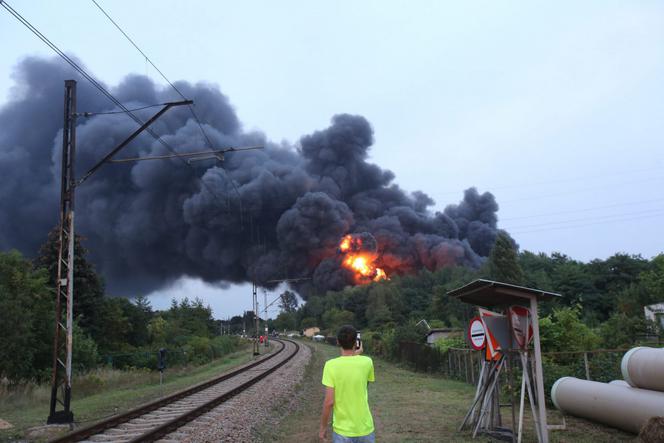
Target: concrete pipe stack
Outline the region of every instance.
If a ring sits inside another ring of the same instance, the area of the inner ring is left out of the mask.
[[[579,379],[572,377],[564,377],[556,381],[551,390],[551,397],[555,406],[564,413],[588,419],[630,432],[637,433],[649,418],[656,416],[664,416],[664,349],[660,348],[637,347],[630,350],[623,357],[621,367],[624,380],[616,380],[609,383],[603,383]]]
[[[637,388],[646,389],[664,392],[664,348],[637,347],[628,351],[624,356],[621,363],[621,370],[624,380],[631,386]]]

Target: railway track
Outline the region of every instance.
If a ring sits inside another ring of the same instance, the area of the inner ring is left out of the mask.
[[[160,399],[78,430],[51,441],[51,443],[90,442],[152,442],[164,439],[168,441],[168,436],[179,428],[235,396],[278,369],[295,356],[301,347],[291,340],[273,340],[281,346],[278,350],[261,359],[226,373],[214,379]]]

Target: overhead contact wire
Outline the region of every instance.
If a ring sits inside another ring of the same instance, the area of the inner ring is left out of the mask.
[[[6,1],[0,0],[0,5],[58,55],[98,90],[140,126],[145,122],[137,116],[129,109],[108,91],[104,87],[73,60],[69,57],[56,45],[52,42],[16,10],[9,5]],[[178,152],[172,147],[150,128],[146,128],[146,132],[150,134],[153,138],[169,151],[177,156]],[[222,204],[215,192],[209,187],[201,177],[200,182],[220,204]],[[177,157],[184,163],[193,169],[193,167],[184,159]],[[209,138],[205,137],[209,144]]]
[[[101,6],[96,0],[91,0],[93,3],[142,56],[171,87],[183,100],[189,100],[175,85],[156,65],[148,56],[121,27]],[[213,145],[201,122],[192,105],[187,105],[188,108],[197,124],[202,135],[206,141],[208,148],[213,149]],[[238,196],[240,207],[240,220],[242,227],[243,211],[242,197],[235,183],[222,166],[222,170],[229,180],[234,190]],[[205,185],[209,192],[213,193],[211,189],[206,185]],[[220,204],[222,203],[217,199]]]

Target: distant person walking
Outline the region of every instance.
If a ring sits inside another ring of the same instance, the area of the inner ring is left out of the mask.
[[[326,439],[330,413],[333,412],[333,428],[332,443],[375,443],[374,425],[368,402],[367,382],[374,382],[374,367],[371,358],[361,355],[363,348],[356,329],[352,326],[347,325],[340,328],[337,335],[337,342],[341,349],[341,356],[327,361],[323,371],[322,383],[326,388],[318,438],[322,440]]]

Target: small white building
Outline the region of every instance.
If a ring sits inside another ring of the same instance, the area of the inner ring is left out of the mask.
[[[645,319],[655,322],[663,331],[664,329],[664,303],[651,304],[653,305],[644,306]]]

